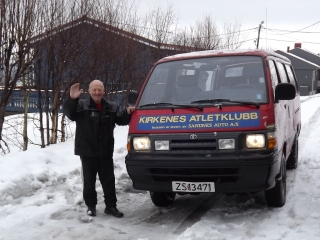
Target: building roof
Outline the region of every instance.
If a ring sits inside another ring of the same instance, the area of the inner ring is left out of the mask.
[[[303,58],[291,53],[292,52],[284,52],[280,50],[277,50],[276,52],[284,56],[285,56],[291,60],[292,65],[294,69],[314,69],[312,70],[319,69],[320,67],[320,66]]]
[[[305,59],[310,62],[312,62],[318,65],[320,65],[320,55],[318,55],[305,49],[296,47],[289,52],[297,56]]]
[[[96,27],[101,28],[119,35],[129,38],[133,40],[149,46],[151,47],[163,49],[174,50],[180,50],[184,49],[193,50],[193,48],[186,46],[167,44],[162,43],[161,42],[160,47],[158,42],[152,40],[125,30],[118,28],[104,22],[96,20],[85,15],[82,17],[67,23],[58,26],[31,38],[31,43],[33,43],[54,35],[62,31],[64,31],[71,28],[84,23],[92,25]]]

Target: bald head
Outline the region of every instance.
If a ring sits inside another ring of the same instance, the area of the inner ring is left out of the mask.
[[[90,83],[89,88],[89,93],[94,102],[99,104],[100,102],[101,104],[101,100],[105,92],[104,91],[104,87],[103,83],[99,80],[94,80]]]
[[[101,86],[104,90],[104,86],[103,83],[99,80],[95,80],[91,81],[91,83],[89,85],[89,90],[90,92],[90,88],[93,86]]]

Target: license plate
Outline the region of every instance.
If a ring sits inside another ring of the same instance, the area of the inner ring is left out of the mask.
[[[181,182],[173,181],[172,184],[172,190],[175,192],[215,192],[215,187],[214,182]]]

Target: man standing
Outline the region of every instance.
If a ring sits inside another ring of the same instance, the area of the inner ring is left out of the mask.
[[[131,118],[131,114],[134,110],[134,107],[129,107],[123,111],[120,115],[117,115],[115,104],[104,99],[103,96],[105,92],[103,84],[100,80],[93,80],[89,86],[89,96],[83,100],[79,98],[82,92],[79,88],[79,83],[72,85],[70,89],[70,97],[64,102],[63,109],[66,116],[71,120],[76,122],[75,155],[79,155],[82,163],[83,185],[83,197],[88,209],[87,214],[91,216],[96,216],[97,193],[95,189],[96,177],[98,175],[103,189],[106,208],[104,212],[112,215],[116,217],[122,217],[123,213],[118,210],[116,206],[116,201],[115,180],[113,162],[114,139],[113,132],[115,125],[125,125],[129,124]]]

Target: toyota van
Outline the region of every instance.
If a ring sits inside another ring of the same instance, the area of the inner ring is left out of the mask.
[[[156,206],[168,206],[174,201],[176,194],[224,193],[230,194],[264,192],[267,206],[282,207],[286,201],[286,169],[295,169],[298,165],[298,139],[301,128],[300,114],[301,116],[299,89],[294,71],[289,59],[272,51],[256,50],[211,50],[206,51],[187,53],[166,57],[154,64],[139,93],[131,91],[128,102],[136,107],[130,122],[127,145],[128,153],[125,160],[127,170],[135,189],[150,191],[151,199]]]

